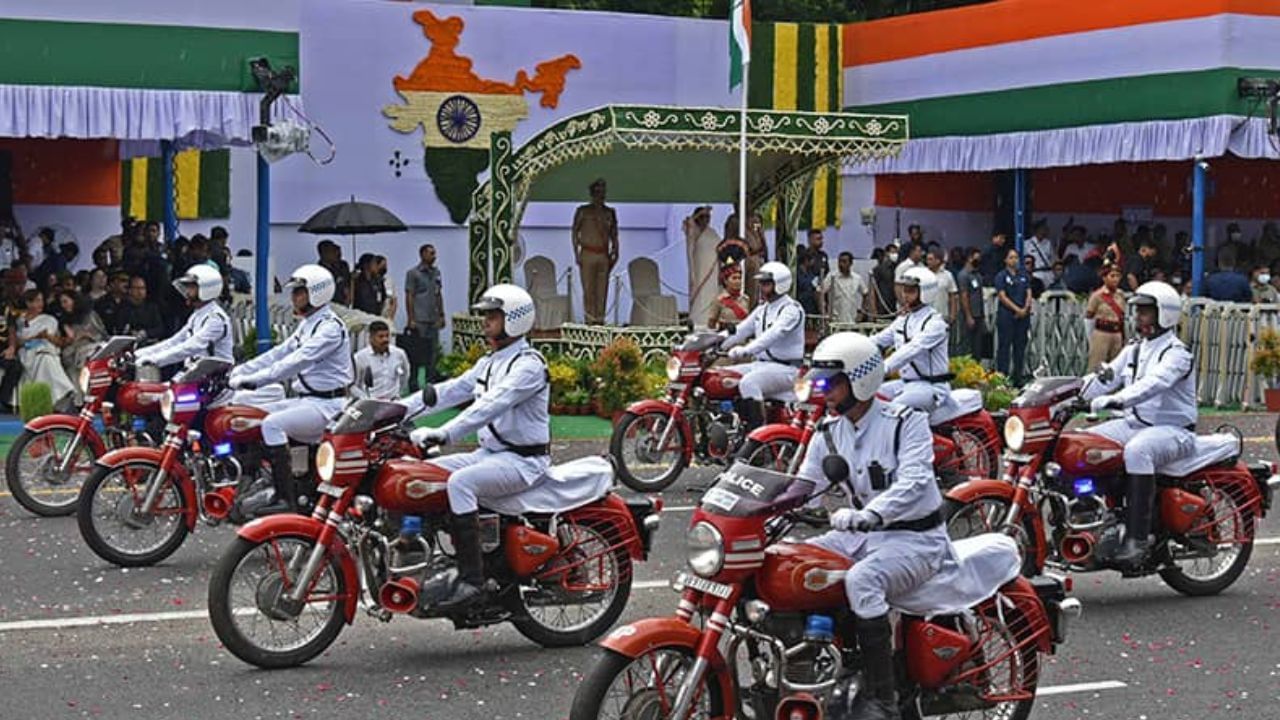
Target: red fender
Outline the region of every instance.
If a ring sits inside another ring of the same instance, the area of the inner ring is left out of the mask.
[[[313,541],[317,540],[325,527],[324,523],[310,516],[290,514],[279,514],[256,519],[238,529],[237,533],[239,537],[254,543],[260,543],[281,537],[304,537]],[[335,533],[328,546],[329,556],[336,561],[344,578],[346,589],[344,601],[344,612],[346,623],[351,624],[354,620],[357,607],[360,584],[356,563],[339,535]]]
[[[664,400],[646,399],[634,403],[627,407],[626,412],[637,416],[647,414],[661,413],[669,417],[676,411],[676,406],[672,403]],[[694,444],[691,427],[683,412],[677,413],[678,421],[678,428],[683,440],[683,454],[686,461],[691,460]]]
[[[946,500],[963,505],[984,498],[998,498],[1012,503],[1016,487],[1012,484],[1001,480],[983,479],[972,479],[952,487],[946,494]],[[1039,511],[1034,508],[1028,511],[1024,508],[1021,518],[1030,524],[1033,537],[1028,539],[1034,544],[1036,572],[1043,570],[1047,557],[1046,535],[1042,517]]]
[[[33,433],[53,429],[65,429],[75,432],[80,429],[82,421],[78,415],[60,414],[51,414],[38,417],[26,423],[24,429]],[[92,449],[95,457],[101,457],[106,453],[105,444],[91,422],[86,422],[83,431],[82,438]]]
[[[97,463],[112,468],[125,464],[135,462],[150,463],[160,467],[163,458],[164,448],[139,447],[134,446],[113,450],[98,458]],[[184,500],[184,519],[189,531],[194,529],[198,519],[198,508],[195,492],[195,487],[186,467],[175,460],[167,472],[176,479]]]
[[[1052,652],[1053,635],[1047,613],[1043,603],[1039,598],[1034,588],[1026,578],[1019,576],[1002,587],[1002,592],[1013,600],[1028,622],[1029,627],[1034,629],[1037,645],[1041,653],[1048,654]]]
[[[748,439],[764,444],[780,440],[786,440],[794,442],[798,445],[802,445],[804,430],[791,424],[774,423],[760,426],[748,434]]]
[[[599,643],[601,647],[633,660],[650,651],[659,648],[677,648],[686,650],[695,658],[703,635],[701,631],[686,622],[674,617],[661,617],[644,619],[616,628]],[[710,660],[709,672],[713,673],[720,687],[723,705],[731,714],[737,706],[736,689],[732,674],[721,654],[717,650]]]

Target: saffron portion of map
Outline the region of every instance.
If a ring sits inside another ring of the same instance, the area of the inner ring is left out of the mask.
[[[540,94],[540,106],[555,109],[563,92],[568,72],[583,66],[577,56],[569,54],[536,65],[532,79],[524,69],[517,70],[513,83],[482,78],[473,70],[473,61],[457,52],[465,24],[461,17],[440,18],[424,8],[412,14],[413,21],[420,25],[431,46],[427,56],[417,64],[408,77],[396,76],[392,84],[405,103],[388,105],[382,109],[392,129],[402,133],[423,132],[424,166],[436,192],[455,223],[465,223],[480,173],[487,167],[491,133],[510,131],[529,114],[525,93]]]

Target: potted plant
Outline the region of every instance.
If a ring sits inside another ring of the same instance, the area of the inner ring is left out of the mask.
[[[582,387],[575,387],[565,393],[564,400],[567,414],[574,415],[585,415],[590,413],[591,409],[591,396],[589,391]]]
[[[643,396],[645,391],[645,367],[642,353],[638,345],[630,338],[621,337],[606,346],[590,367],[595,380],[597,414],[603,418],[615,420],[631,402]]]
[[[567,409],[570,404],[567,400],[567,395],[572,391],[580,387],[580,378],[578,369],[572,364],[556,357],[548,362],[548,372],[551,387],[550,400],[552,414],[567,414]]]
[[[1280,333],[1269,327],[1262,330],[1257,338],[1253,348],[1253,356],[1250,364],[1252,372],[1261,377],[1267,378],[1268,386],[1264,392],[1265,405],[1269,412],[1280,412],[1280,380]]]

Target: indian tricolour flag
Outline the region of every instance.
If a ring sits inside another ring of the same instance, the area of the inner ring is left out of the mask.
[[[745,66],[750,62],[751,22],[750,0],[733,0],[730,22],[730,90],[734,89],[743,82]]]

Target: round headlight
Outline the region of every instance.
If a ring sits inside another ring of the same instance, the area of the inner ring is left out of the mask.
[[[715,527],[705,522],[699,522],[691,527],[686,537],[687,561],[690,568],[698,575],[705,578],[714,577],[722,568],[725,554],[722,535]]]
[[[1025,426],[1022,420],[1016,416],[1011,416],[1006,421],[1004,428],[1004,436],[1006,447],[1013,452],[1020,452],[1025,440]]]
[[[321,480],[326,482],[330,481],[333,477],[336,465],[336,453],[331,442],[326,441],[320,445],[317,451],[315,462],[318,476]]]
[[[165,392],[160,401],[160,411],[163,418],[167,421],[171,421],[174,407],[175,397],[173,390],[170,389]]]
[[[682,363],[676,356],[671,356],[666,365],[666,374],[669,380],[674,382],[678,379]]]
[[[87,395],[89,392],[89,386],[91,375],[91,373],[88,367],[83,367],[79,374],[78,382],[81,393]]]
[[[811,380],[802,377],[796,380],[793,386],[793,390],[799,403],[804,403],[808,402],[812,394],[813,385]]]

